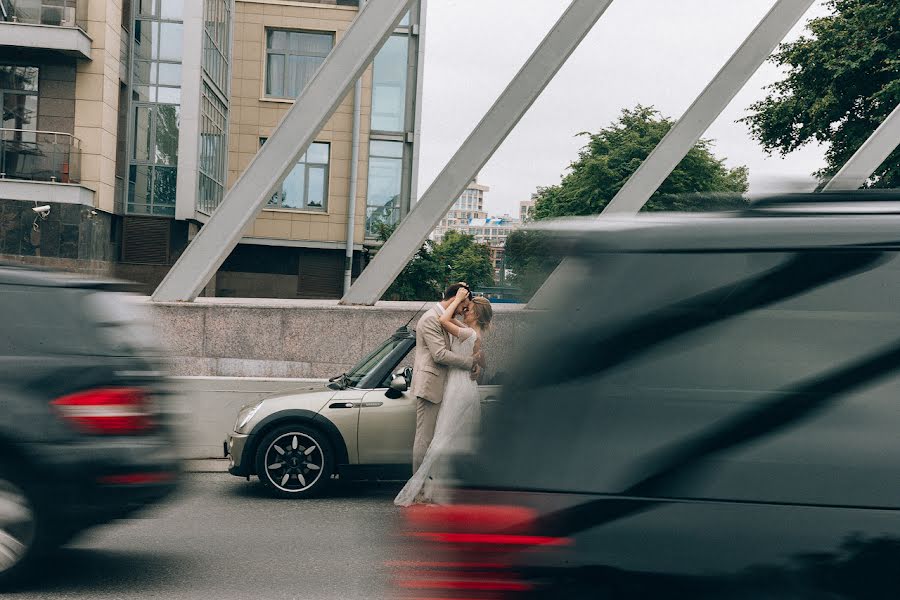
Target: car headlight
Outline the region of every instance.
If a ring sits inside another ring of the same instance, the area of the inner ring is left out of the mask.
[[[243,429],[247,426],[262,405],[263,401],[257,403],[252,405],[248,405],[242,408],[238,414],[235,424],[235,431],[238,433],[246,433]]]

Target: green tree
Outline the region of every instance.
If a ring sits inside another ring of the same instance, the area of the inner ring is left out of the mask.
[[[770,60],[787,71],[786,77],[770,86],[769,96],[749,107],[754,113],[742,120],[750,126],[751,133],[767,151],[785,155],[813,141],[827,144],[826,166],[814,174],[823,180],[832,177],[900,102],[900,3],[896,0],[828,0],[826,5],[833,11],[830,16],[811,20],[807,25],[809,34],[794,42],[782,44]],[[870,187],[900,187],[900,148],[876,170],[869,183]]]
[[[638,105],[634,110],[624,110],[616,122],[594,134],[582,133],[589,140],[559,185],[539,188],[534,213],[536,219],[569,216],[599,214],[606,206],[673,125],[673,121],[662,116],[653,108]],[[643,210],[648,211],[670,210],[691,211],[718,210],[743,207],[747,204],[741,194],[747,190],[748,169],[744,166],[729,169],[711,153],[713,141],[704,139],[698,142],[652,196]]]
[[[445,287],[455,282],[464,281],[474,288],[494,285],[494,271],[489,249],[487,245],[475,243],[473,236],[450,230],[446,233],[440,243],[434,245],[434,255],[439,264],[446,265],[447,276],[442,287]]]
[[[383,296],[383,300],[426,300],[438,298],[451,283],[465,281],[475,288],[493,284],[493,268],[487,246],[475,243],[472,236],[451,231],[446,234],[441,242],[436,244],[430,240],[426,241],[409,263],[403,270]],[[393,232],[396,227],[378,224],[378,238],[385,242]]]

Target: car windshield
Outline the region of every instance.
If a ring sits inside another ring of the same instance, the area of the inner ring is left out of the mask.
[[[391,355],[394,350],[404,342],[404,339],[399,337],[392,337],[385,342],[362,360],[347,373],[344,379],[345,387],[356,387],[372,370],[377,368],[381,363]]]

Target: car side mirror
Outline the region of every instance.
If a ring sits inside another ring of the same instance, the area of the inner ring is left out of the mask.
[[[409,388],[409,380],[404,370],[394,374],[389,387],[385,395],[391,399],[399,399]]]
[[[407,378],[404,373],[395,374],[390,384],[390,389],[401,392],[406,392],[409,388],[409,383]]]

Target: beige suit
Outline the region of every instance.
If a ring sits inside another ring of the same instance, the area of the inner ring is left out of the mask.
[[[440,325],[440,307],[435,306],[421,317],[416,327],[416,349],[411,393],[417,398],[417,414],[415,438],[413,453],[413,470],[417,470],[432,440],[449,368],[471,369],[473,365],[473,357],[460,355],[450,351],[450,336]]]

